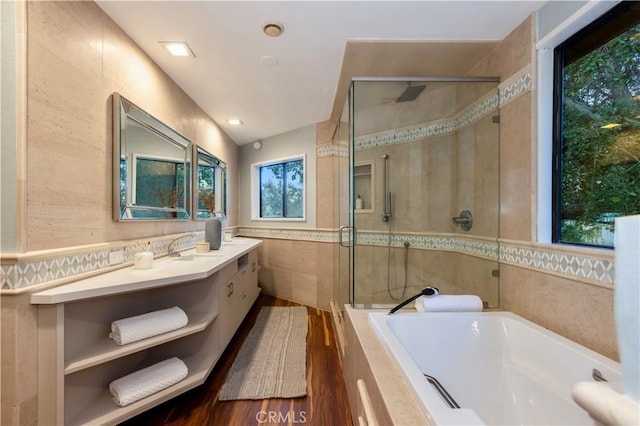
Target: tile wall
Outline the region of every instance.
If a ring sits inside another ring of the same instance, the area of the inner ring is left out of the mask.
[[[26,69],[18,68],[17,84],[20,104],[26,107],[25,116],[18,119],[19,133],[28,135],[24,140],[17,138],[17,151],[25,153],[24,163],[16,167],[15,192],[25,191],[24,204],[16,208],[16,237],[20,253],[4,252],[0,254],[1,361],[2,362],[0,424],[37,425],[37,385],[36,380],[37,312],[29,302],[30,292],[107,270],[107,252],[120,247],[125,250],[125,261],[130,261],[136,241],[152,241],[155,253],[163,252],[172,236],[194,232],[193,242],[202,236],[204,222],[189,221],[130,223],[117,223],[112,220],[112,149],[111,94],[118,92],[227,163],[229,191],[227,227],[236,225],[237,160],[238,148],[221,130],[95,3],[86,1],[34,2],[15,2],[20,20],[17,30],[26,40],[25,52],[17,53],[26,57]]]

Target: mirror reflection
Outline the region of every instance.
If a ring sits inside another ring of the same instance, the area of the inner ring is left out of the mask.
[[[213,216],[220,217],[226,216],[226,164],[204,149],[200,146],[196,146],[196,157],[197,166],[195,169],[195,187],[196,185],[195,203],[196,219],[207,219]]]
[[[185,138],[120,95],[115,92],[114,97],[114,170],[119,170],[118,176],[114,176],[114,219],[118,221],[138,220],[191,219],[191,166],[192,150],[190,141]]]

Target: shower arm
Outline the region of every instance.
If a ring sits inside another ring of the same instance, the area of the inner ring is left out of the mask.
[[[381,216],[381,220],[386,223],[390,221],[392,215],[391,210],[391,193],[388,187],[388,180],[389,154],[383,154],[382,157],[384,161],[383,175],[384,187],[384,211]]]

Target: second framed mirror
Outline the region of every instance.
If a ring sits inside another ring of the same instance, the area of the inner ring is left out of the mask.
[[[197,220],[203,220],[213,217],[226,217],[226,164],[200,146],[194,144],[194,157],[195,161],[194,174],[194,218]]]

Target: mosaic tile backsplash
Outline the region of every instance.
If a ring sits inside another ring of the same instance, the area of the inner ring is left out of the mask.
[[[87,252],[68,255],[60,255],[45,259],[29,262],[23,262],[16,264],[1,264],[0,281],[2,290],[11,290],[20,289],[60,279],[71,278],[75,276],[98,271],[109,267],[109,252],[113,250],[122,249],[124,253],[124,264],[133,262],[135,253],[147,247],[145,240],[150,242],[151,251],[157,256],[167,253],[169,243],[177,236],[173,235],[165,238],[159,238],[139,239],[140,245],[136,245],[136,241],[128,242],[119,247],[111,247],[107,249],[92,250],[88,248]],[[192,232],[188,237],[180,239],[174,246],[179,251],[194,247],[196,241],[204,241],[204,232]]]

